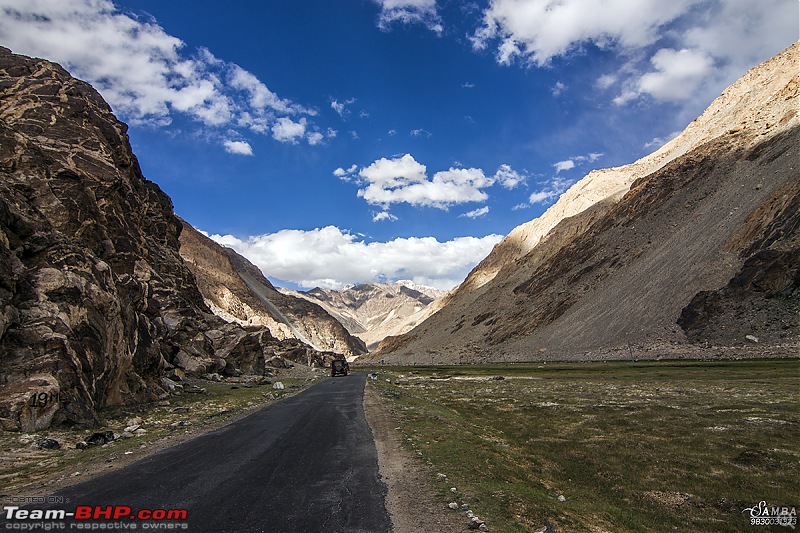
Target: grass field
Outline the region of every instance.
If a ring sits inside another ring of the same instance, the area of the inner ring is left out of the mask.
[[[407,444],[438,471],[447,475],[447,483],[440,483],[443,502],[454,500],[449,487],[458,488],[457,503],[467,503],[495,532],[542,531],[548,526],[558,531],[721,531],[770,530],[751,526],[745,509],[765,500],[769,505],[800,506],[800,359],[699,362],[623,362],[487,366],[378,368],[379,380],[373,382],[395,411]]]

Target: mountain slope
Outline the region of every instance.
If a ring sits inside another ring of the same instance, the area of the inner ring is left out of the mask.
[[[144,177],[129,144],[126,125],[117,120],[99,94],[89,85],[71,77],[63,68],[48,61],[16,55],[0,46],[0,428],[35,432],[59,423],[91,425],[98,421],[97,409],[107,405],[163,399],[179,388],[174,381],[189,375],[261,373],[272,357],[286,355],[319,362],[325,357],[294,340],[278,341],[264,328],[244,328],[221,320],[207,310],[192,274],[179,255],[180,220],[174,214],[170,198]]]
[[[592,173],[572,187],[543,217],[513,230],[473,272],[436,315],[405,336],[385,341],[377,354],[390,360],[408,361],[425,352],[443,360],[576,358],[631,355],[635,350],[694,352],[699,347],[718,342],[741,349],[750,335],[769,342],[779,354],[796,348],[799,328],[797,314],[797,269],[791,265],[797,251],[797,223],[790,208],[797,200],[797,192],[791,185],[798,181],[798,44],[752,70],[723,93],[702,116],[663,149],[629,166]],[[731,320],[731,312],[721,311],[719,301],[764,301],[754,294],[758,284],[743,285],[736,279],[759,279],[772,269],[770,291],[783,299],[763,308],[760,320]],[[769,213],[767,223],[759,215]]]
[[[364,341],[371,350],[387,336],[403,334],[413,328],[439,309],[438,301],[447,293],[428,287],[419,286],[409,282],[401,281],[393,284],[370,283],[358,285],[342,290],[328,290],[317,288],[304,292],[298,292],[281,289],[285,294],[292,294],[318,304],[335,317],[352,333]]]
[[[197,279],[198,286],[205,300],[216,313],[230,321],[234,321],[243,325],[255,325],[267,327],[278,339],[295,338],[307,343],[321,351],[329,351],[351,356],[366,353],[364,343],[355,338],[324,309],[303,299],[284,294],[275,289],[257,268],[233,250],[223,247],[185,223],[180,239],[180,252]]]

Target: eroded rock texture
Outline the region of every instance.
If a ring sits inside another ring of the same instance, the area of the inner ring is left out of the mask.
[[[177,379],[187,374],[258,372],[271,358],[288,355],[303,362],[324,360],[324,356],[296,341],[281,344],[263,328],[242,328],[213,316],[206,307],[193,276],[179,255],[180,222],[173,212],[171,200],[158,186],[144,178],[126,136],[127,126],[116,119],[107,104],[91,86],[71,77],[63,68],[47,61],[20,56],[0,47],[0,421],[5,429],[41,430],[55,423],[90,424],[97,420],[96,410],[103,405],[153,400],[169,394],[168,374]]]

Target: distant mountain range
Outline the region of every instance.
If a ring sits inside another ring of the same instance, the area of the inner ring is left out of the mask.
[[[281,339],[296,338],[320,351],[329,351],[350,356],[363,355],[367,350],[364,342],[353,336],[333,317],[320,306],[306,299],[280,292],[267,280],[258,268],[233,250],[220,245],[185,223],[180,238],[180,253],[195,276],[200,291],[206,303],[214,313],[228,321],[237,323],[243,326],[266,326],[274,337]]]
[[[306,299],[321,306],[347,328],[349,332],[363,340],[369,349],[376,347],[386,336],[399,335],[413,328],[439,309],[438,302],[448,293],[433,288],[417,285],[409,281],[399,281],[393,284],[373,283],[356,285],[343,290],[333,290],[317,288],[304,292],[279,289],[283,293]]]
[[[799,355],[800,324],[800,153],[799,44],[751,70],[725,91],[677,137],[652,154],[626,166],[592,172],[573,186],[544,215],[513,230],[443,303],[439,311],[409,333],[385,340],[373,355],[393,362],[434,361],[451,362],[719,355]]]

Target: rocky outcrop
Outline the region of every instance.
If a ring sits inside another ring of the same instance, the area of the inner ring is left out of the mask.
[[[477,267],[438,313],[404,336],[387,339],[375,354],[391,361],[431,360],[446,361],[573,359],[613,357],[648,357],[721,353],[785,355],[798,354],[797,269],[798,136],[798,64],[800,45],[796,45],[754,69],[725,91],[700,118],[661,150],[627,167],[593,172],[574,186],[542,217],[516,229]]]
[[[128,141],[126,125],[118,121],[96,90],[49,61],[18,56],[0,47],[0,422],[5,429],[39,430],[56,423],[91,424],[97,421],[97,409],[105,405],[165,398],[175,386],[173,380],[189,374],[256,372],[273,357],[291,356],[305,362],[326,357],[294,340],[285,345],[262,328],[245,329],[226,323],[209,312],[192,274],[179,255],[179,236],[183,225],[173,212],[171,201],[156,185],[144,178]]]
[[[287,294],[291,294],[318,304],[335,317],[352,333],[364,341],[370,349],[375,348],[385,337],[403,334],[422,322],[440,308],[440,304],[447,293],[428,287],[420,286],[408,281],[401,281],[391,284],[373,283],[357,285],[343,290],[329,290],[317,288],[304,292],[281,290]]]
[[[231,249],[219,245],[184,222],[184,229],[180,237],[180,253],[195,276],[199,289],[209,307],[216,313],[230,322],[235,322],[245,326],[262,326],[268,328],[273,336],[279,339],[298,339],[321,351],[334,352],[349,356],[361,355],[367,351],[363,342],[349,333],[338,321],[318,305],[297,297],[281,293],[267,280],[257,267]]]

